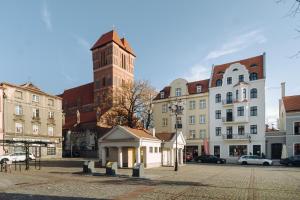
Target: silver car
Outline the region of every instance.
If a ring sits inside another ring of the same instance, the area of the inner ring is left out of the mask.
[[[268,166],[273,164],[272,161],[273,160],[266,159],[256,155],[243,155],[245,156],[241,156],[238,161],[239,163],[244,165],[251,164],[261,165]]]
[[[4,155],[0,156],[0,162],[8,161],[8,160],[16,162],[22,162],[26,160],[26,153],[24,152],[14,152],[16,153],[7,154],[9,155]],[[35,160],[35,156],[31,153],[29,153],[29,159],[31,160]]]

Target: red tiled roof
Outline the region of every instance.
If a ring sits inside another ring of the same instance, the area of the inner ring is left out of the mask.
[[[91,111],[89,112],[84,112],[80,113],[80,124],[88,123],[93,122],[97,123],[96,112],[97,111]],[[77,122],[77,116],[75,113],[74,115],[66,116],[65,119],[65,124],[63,128],[65,129],[69,129],[74,127]]]
[[[66,103],[67,103],[67,107],[77,106],[78,97],[80,100],[80,105],[94,104],[94,86],[92,81],[91,83],[90,83],[73,88],[63,91],[65,92],[61,95],[60,95],[63,99],[63,104]]]
[[[136,136],[140,138],[156,139],[158,138],[154,137],[153,136],[153,135],[147,131],[143,129],[136,129],[125,126],[122,126],[123,128],[132,133]]]
[[[264,65],[264,55],[260,55],[258,56],[249,58],[242,60],[232,62],[220,65],[218,65],[214,66],[213,73],[211,81],[211,87],[216,87],[216,81],[223,78],[223,74],[230,65],[235,63],[239,63],[245,66],[250,73],[252,73],[254,72],[258,74],[258,79],[263,79],[264,77],[264,68],[263,63]],[[252,67],[254,63],[256,65],[257,65],[256,67]]]
[[[296,95],[294,96],[287,96],[283,97],[283,101],[285,109],[287,113],[290,112],[300,112],[300,95]]]
[[[162,99],[160,93],[163,92],[164,92],[164,98],[163,99],[169,98],[170,94],[171,87],[170,86],[166,86],[163,90],[160,91],[154,99],[154,100],[158,100]]]
[[[125,38],[120,39],[117,32],[113,30],[111,31],[106,33],[101,36],[96,42],[91,49],[92,50],[93,50],[100,47],[105,45],[110,42],[114,42],[123,49],[128,52],[135,56],[135,55],[132,48],[130,46],[128,42]]]
[[[205,79],[207,80],[203,80],[192,82],[187,83],[188,89],[189,94],[197,94],[197,86],[200,85],[202,86],[202,90],[201,93],[205,93],[208,92],[209,84],[209,79]]]
[[[173,139],[171,138],[173,138],[175,133],[171,133],[163,132],[161,133],[156,133],[155,136],[159,139],[163,141],[169,141]]]

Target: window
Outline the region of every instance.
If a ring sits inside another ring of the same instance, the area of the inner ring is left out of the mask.
[[[149,147],[149,152],[152,153],[153,153],[153,147]]]
[[[48,136],[54,136],[54,128],[50,126],[48,128]]]
[[[21,123],[15,123],[15,129],[16,133],[23,133],[23,124]]]
[[[230,125],[229,127],[226,127],[226,132],[227,136],[230,135],[232,135],[233,131],[233,129]]]
[[[227,85],[231,85],[232,83],[232,77],[227,77]]]
[[[196,86],[197,93],[201,93],[202,91],[202,86],[201,85],[197,85],[197,88]]]
[[[300,122],[294,122],[294,134],[296,135],[300,135]]]
[[[160,92],[160,98],[163,99],[164,99],[164,92]]]
[[[38,134],[39,130],[39,126],[35,124],[33,126],[32,124],[32,128],[33,134]]]
[[[216,136],[221,136],[221,127],[216,127]]]
[[[167,113],[168,109],[168,105],[167,104],[163,104],[162,107],[162,113]]]
[[[234,71],[238,71],[238,69],[236,68],[234,69],[232,70]]]
[[[15,114],[18,115],[23,115],[23,110],[21,105],[17,105],[15,108]]]
[[[56,155],[56,148],[54,147],[47,147],[47,155]]]
[[[257,98],[257,90],[258,89],[254,88],[250,90],[250,97],[251,99],[256,98]]]
[[[190,130],[189,133],[189,138],[191,139],[195,139],[196,137],[195,130]]]
[[[297,156],[295,155],[300,155],[300,143],[296,144],[294,144],[294,155]]]
[[[245,133],[245,127],[243,126],[238,126],[238,135],[244,135]]]
[[[191,110],[195,109],[195,101],[189,101],[189,109]]]
[[[216,119],[221,119],[221,110],[217,110],[215,111],[216,117]]]
[[[48,113],[48,118],[50,119],[54,119],[54,113],[55,112],[51,111],[49,112]]]
[[[39,101],[39,96],[34,94],[32,96],[32,101],[38,103]]]
[[[181,96],[181,88],[176,88],[175,92],[175,96],[178,96],[176,97]]]
[[[221,101],[221,94],[216,94],[215,101],[216,103],[220,103]]]
[[[195,124],[195,116],[189,116],[189,124]]]
[[[257,134],[257,125],[250,125],[250,133],[253,134]]]
[[[200,100],[200,109],[205,109],[206,107],[206,100]]]
[[[222,86],[222,81],[223,80],[219,79],[216,81],[216,85],[217,87]]]
[[[237,110],[237,116],[244,116],[244,106],[240,106],[242,107],[238,107]]]
[[[205,139],[206,137],[206,130],[202,129],[201,131],[200,129],[200,134],[199,138],[201,139]]]
[[[251,67],[257,67],[259,65],[255,64],[251,64],[250,68]]]
[[[22,99],[22,92],[20,91],[15,91],[15,98],[20,99]]]
[[[250,116],[257,116],[257,106],[253,106],[251,107],[250,108]]]
[[[205,115],[200,115],[200,124],[205,124]]]
[[[103,77],[102,80],[102,86],[106,86],[106,77]]]
[[[229,145],[229,155],[232,157],[239,157],[243,155],[247,155],[247,145]]]
[[[250,73],[249,79],[251,80],[249,81],[257,80],[258,78],[258,74],[256,73]]]
[[[233,97],[232,92],[228,92],[226,95],[226,103],[229,104],[233,102],[232,95]]]
[[[154,147],[154,152],[157,153],[158,153],[158,147]]]
[[[236,90],[236,101],[240,100],[239,99],[239,90]]]
[[[239,75],[239,82],[244,82],[244,75]]]
[[[48,106],[54,106],[54,100],[52,99],[48,99]]]
[[[95,89],[99,89],[100,87],[100,82],[101,81],[97,80],[95,82]],[[116,78],[117,78],[117,77],[116,76]]]
[[[165,127],[168,125],[168,119],[167,118],[163,118],[163,119],[162,123],[163,121],[162,126]]]
[[[247,91],[244,87],[243,92],[243,99],[246,99],[247,97]]]
[[[33,118],[39,118],[39,109],[33,108]]]

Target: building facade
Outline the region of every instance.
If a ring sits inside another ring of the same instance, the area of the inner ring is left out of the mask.
[[[61,158],[62,154],[62,102],[60,97],[51,95],[44,92],[31,83],[27,83],[22,85],[18,85],[7,83],[0,83],[0,129],[1,139],[8,140],[26,140],[45,141],[52,144],[50,144],[45,148],[38,145],[30,147],[29,149],[36,157],[49,158]],[[18,151],[24,151],[24,147],[21,144],[12,146],[4,146],[0,144],[2,153],[10,153]]]
[[[87,84],[66,90],[60,95],[63,99],[63,110],[65,114],[65,124],[63,128],[64,141],[64,148],[66,155],[70,154],[70,151],[75,152],[83,157],[97,157],[99,156],[98,139],[111,129],[106,125],[103,115],[111,108],[113,96],[119,87],[126,83],[132,83],[134,80],[134,65],[135,55],[128,41],[124,38],[120,39],[116,31],[113,30],[102,35],[95,43],[91,49],[92,53],[93,69],[93,81]]]
[[[235,161],[242,155],[248,154],[261,155],[265,152],[265,54],[259,56],[221,65],[213,66],[213,70],[210,81],[209,95],[210,125],[210,153],[229,160]]]
[[[281,132],[285,132],[286,134],[286,144],[287,152],[288,156],[291,156],[300,155],[300,95],[290,96],[285,96],[285,83],[282,83],[281,88],[282,86],[282,98],[279,102],[279,128]]]
[[[175,80],[168,86],[161,90],[159,94],[154,98],[153,103],[153,114],[154,126],[157,133],[175,133],[175,124],[176,122],[174,114],[170,112],[169,107],[176,99],[181,101],[184,105],[184,109],[182,115],[178,115],[178,132],[182,132],[184,137],[186,141],[186,152],[194,156],[196,156],[204,153],[205,147],[204,148],[205,141],[209,141],[209,107],[208,102],[209,98],[208,91],[209,80],[205,80],[190,82],[180,78]]]

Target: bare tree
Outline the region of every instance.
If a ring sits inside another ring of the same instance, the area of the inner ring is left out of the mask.
[[[154,89],[149,85],[147,81],[138,81],[133,83],[126,83],[122,85],[122,87],[115,89],[112,94],[113,104],[110,110],[105,112],[102,117],[102,121],[109,126],[121,125],[125,125],[131,127],[131,128],[144,127],[145,118],[149,125],[151,120],[146,117],[145,113],[149,113],[151,109],[151,94],[153,94]]]

